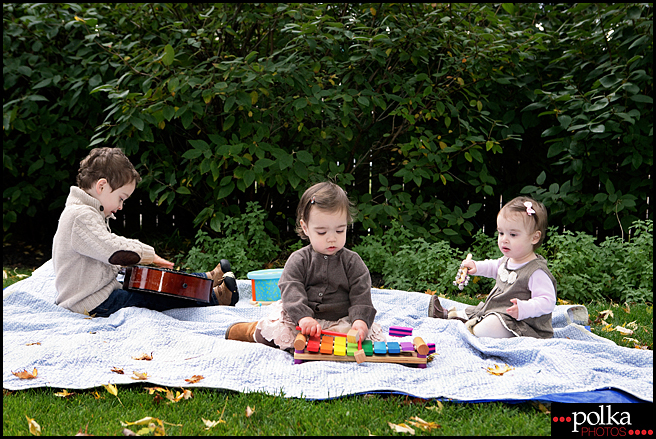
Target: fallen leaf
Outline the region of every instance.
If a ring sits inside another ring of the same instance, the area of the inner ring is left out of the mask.
[[[95,391],[91,394],[93,395],[95,399],[101,399],[105,397],[103,397],[96,391]]]
[[[29,431],[32,435],[35,435],[40,436],[41,434],[41,428],[39,424],[32,418],[29,418],[26,414],[26,420],[27,418]]]
[[[41,345],[41,342],[35,342],[31,343],[27,343],[26,346],[39,345]]]
[[[174,424],[168,423],[157,418],[150,417],[146,417],[134,422],[129,422],[119,421],[124,428],[130,425],[147,425],[147,427],[140,429],[137,433],[137,435],[152,434],[159,436],[165,436],[166,434],[164,427],[164,424],[174,426],[183,426],[180,424]],[[124,429],[124,436],[126,433]]]
[[[190,383],[196,383],[205,378],[201,375],[193,375],[192,378],[188,379],[186,379],[184,380]]]
[[[500,366],[496,364],[492,367],[487,367],[486,369],[488,373],[498,376],[501,376],[507,372],[508,372],[514,369],[515,368],[508,366],[506,363],[505,365],[500,367]]]
[[[437,411],[441,411],[444,407],[442,403],[438,400],[437,402],[436,400],[437,406],[434,406],[426,407],[426,409]]]
[[[414,417],[411,417],[412,421],[406,421],[410,424],[422,429],[426,431],[430,431],[437,428],[441,428],[441,425],[438,424],[434,422],[428,422],[416,416],[412,416]]]
[[[103,385],[110,394],[114,395],[118,399],[122,406],[122,403],[120,399],[117,394],[118,392],[117,388],[115,385],[107,383],[109,384],[105,385],[103,383]]]
[[[202,422],[206,425],[205,430],[209,430],[217,425],[221,423],[226,423],[226,422],[220,419],[221,420],[215,421],[207,420],[203,418],[201,418]]]
[[[149,361],[153,359],[152,355],[152,351],[151,354],[143,353],[138,357],[132,357],[132,359],[137,360],[144,360]]]
[[[255,412],[255,410],[250,408],[250,406],[247,406],[246,411],[245,409],[245,414],[247,418],[252,416]]]
[[[120,374],[124,374],[124,372],[122,368],[114,367],[110,370],[113,372]]]
[[[557,303],[560,305],[567,305],[571,304],[571,302],[566,300],[560,299],[562,298],[557,298]]]
[[[134,380],[145,380],[149,377],[148,376],[147,372],[141,372],[133,371],[134,376],[130,377]]]
[[[614,317],[613,311],[609,309],[607,309],[599,312],[599,316],[603,319],[612,318]]]
[[[57,392],[53,394],[56,396],[65,398],[69,398],[75,395],[77,393],[73,392],[69,392],[65,389],[63,389],[62,392]]]
[[[94,436],[90,434],[88,434],[88,422],[85,428],[85,430],[83,433],[81,427],[78,432],[78,433],[75,434],[75,436]]]
[[[23,371],[19,372],[12,372],[14,375],[21,379],[33,379],[37,377],[37,370],[38,369],[34,368],[32,373],[28,372],[25,368]]]
[[[626,335],[632,335],[634,331],[621,326],[616,326],[614,329],[614,331],[620,332],[621,334]]]
[[[394,424],[390,422],[388,422],[388,424],[393,431],[401,433],[409,433],[413,435],[415,434],[415,430],[403,423],[401,424]]]
[[[176,403],[182,399],[184,395],[177,391],[175,397],[172,391],[167,391],[165,397],[169,400],[174,403]]]
[[[626,324],[622,326],[624,326],[635,331],[636,330],[638,329],[638,324],[634,321],[627,323]]]
[[[429,289],[428,288],[425,292],[425,294],[431,295],[435,295],[437,293],[436,289],[435,291],[433,291]]]
[[[542,403],[540,402],[532,401],[532,405],[537,408],[540,412],[547,414],[550,414],[551,412],[549,408]]]
[[[161,387],[145,387],[145,389],[150,393],[148,394],[152,394],[157,391],[158,392],[166,392],[169,390]]]

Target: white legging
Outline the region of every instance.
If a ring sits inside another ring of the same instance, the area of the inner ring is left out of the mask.
[[[499,317],[494,314],[490,314],[473,327],[473,334],[479,337],[502,338],[509,338],[514,337],[514,334],[506,329],[501,322]],[[456,316],[466,320],[468,317],[463,309],[454,312]]]
[[[473,327],[473,333],[478,337],[503,338],[509,338],[514,337],[514,334],[504,327],[499,317],[493,314],[486,317]]]

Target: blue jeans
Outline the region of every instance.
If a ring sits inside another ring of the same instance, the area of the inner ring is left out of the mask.
[[[213,290],[210,296],[210,302],[208,303],[161,294],[153,293],[144,293],[136,291],[129,291],[121,289],[117,289],[112,292],[108,298],[89,313],[91,315],[97,317],[107,317],[113,313],[123,308],[132,307],[139,307],[159,311],[163,311],[176,308],[214,306],[219,305]],[[198,275],[208,278],[204,273],[192,273]]]

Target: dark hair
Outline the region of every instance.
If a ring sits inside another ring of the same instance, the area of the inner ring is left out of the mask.
[[[133,181],[137,184],[141,181],[141,178],[130,161],[120,148],[101,147],[94,149],[81,161],[77,177],[77,185],[82,189],[91,189],[99,179],[105,178],[113,191]]]
[[[312,209],[315,208],[329,212],[346,212],[347,218],[347,224],[353,224],[355,215],[357,217],[357,210],[354,205],[349,199],[346,192],[341,187],[334,183],[330,182],[322,182],[312,186],[304,192],[297,208],[296,232],[303,241],[309,239],[301,227],[300,222],[302,219],[307,225]]]
[[[509,213],[520,214],[530,233],[533,233],[537,231],[541,232],[539,241],[533,245],[533,250],[537,250],[541,245],[545,238],[548,225],[547,220],[547,210],[543,204],[529,197],[521,196],[513,199],[503,206],[498,215],[503,215],[507,218]],[[534,212],[529,215],[528,207],[524,203],[531,202],[531,208]]]

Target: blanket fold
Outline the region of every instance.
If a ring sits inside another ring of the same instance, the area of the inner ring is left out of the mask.
[[[238,280],[240,302],[234,307],[185,308],[159,312],[138,308],[123,309],[108,318],[89,318],[54,305],[55,292],[52,262],[48,261],[28,278],[8,287],[3,293],[3,388],[13,390],[41,387],[84,389],[110,383],[121,384],[135,383],[133,372],[147,373],[147,383],[171,387],[205,387],[247,392],[259,391],[289,397],[324,399],[364,393],[391,392],[422,398],[443,398],[472,401],[549,399],[548,395],[573,395],[605,389],[621,391],[643,401],[653,401],[653,352],[622,347],[587,330],[588,313],[584,305],[558,306],[553,315],[554,339],[542,340],[525,337],[501,340],[473,337],[460,322],[429,318],[427,312],[430,296],[422,293],[372,288],[372,300],[378,312],[375,320],[387,331],[392,325],[414,328],[412,336],[387,338],[396,341],[411,341],[417,335],[436,346],[436,354],[426,369],[395,364],[316,361],[295,365],[289,353],[257,344],[225,340],[225,331],[232,323],[257,320],[267,315],[267,307],[250,305],[250,281]],[[490,374],[486,368],[506,364],[514,369],[500,376]],[[20,379],[11,372],[38,369],[37,379]],[[464,304],[441,298],[444,307],[465,308]],[[194,374],[205,378],[194,384],[187,382]],[[137,360],[143,353],[152,354],[152,360]],[[123,368],[123,375],[112,372],[113,368]]]

